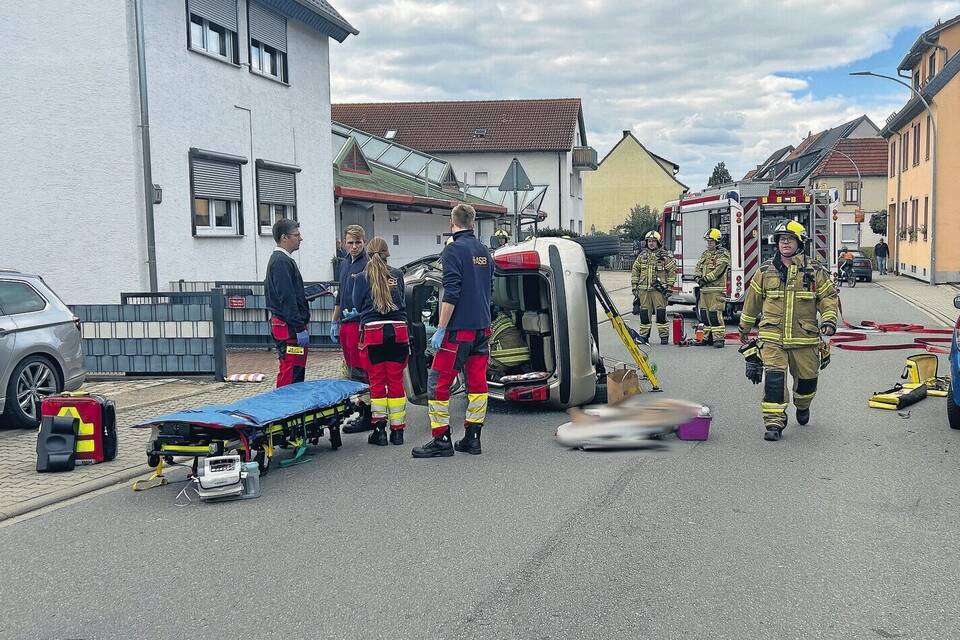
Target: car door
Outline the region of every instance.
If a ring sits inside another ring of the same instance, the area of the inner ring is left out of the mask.
[[[7,383],[12,370],[16,363],[15,350],[17,335],[16,331],[17,327],[15,322],[11,316],[5,314],[1,306],[0,308],[0,396],[6,393]]]
[[[410,339],[410,356],[404,378],[404,384],[407,397],[411,402],[422,405],[427,403],[429,363],[426,352],[429,340],[427,328],[434,329],[437,321],[439,293],[442,273],[431,264],[418,264],[401,268],[404,272],[406,313]]]

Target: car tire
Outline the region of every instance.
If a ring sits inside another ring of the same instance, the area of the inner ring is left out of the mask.
[[[606,404],[608,401],[608,391],[606,383],[597,383],[595,395],[592,401],[592,404]]]
[[[576,242],[581,245],[585,254],[588,259],[599,259],[619,255],[620,251],[620,241],[618,236],[585,236],[572,239]]]
[[[43,375],[44,371],[48,372],[53,386],[48,382],[42,387],[50,389],[50,393],[44,393],[43,397],[58,394],[63,390],[63,384],[58,369],[49,358],[41,355],[31,355],[20,362],[13,370],[7,385],[5,410],[3,414],[4,423],[16,428],[35,429],[39,427],[39,405],[36,409],[37,416],[35,419],[23,411],[18,400],[18,386],[25,371],[29,370],[31,375]]]
[[[958,406],[955,399],[954,391],[951,387],[947,397],[947,413],[948,423],[951,429],[960,430],[960,406]]]
[[[872,282],[873,278],[872,277],[872,273],[865,278],[866,283],[867,282]]]

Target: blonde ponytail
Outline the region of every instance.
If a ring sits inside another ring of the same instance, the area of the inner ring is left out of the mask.
[[[398,310],[398,306],[393,302],[390,289],[390,271],[385,258],[390,256],[388,245],[382,237],[374,237],[366,246],[368,261],[364,271],[371,288],[374,309],[382,314]]]

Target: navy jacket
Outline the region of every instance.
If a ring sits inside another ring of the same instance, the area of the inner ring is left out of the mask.
[[[373,295],[366,273],[359,274],[355,280],[353,290],[353,306],[360,312],[359,319],[361,323],[381,321],[405,321],[405,287],[402,273],[398,269],[390,268],[391,297],[393,302],[398,308],[385,314],[380,313],[373,305]]]
[[[443,270],[442,282],[444,291],[442,301],[456,306],[447,328],[448,330],[469,329],[485,329],[491,326],[490,303],[494,270],[493,260],[488,249],[477,239],[471,230],[454,233],[454,241],[445,247],[441,255]]]
[[[368,261],[368,254],[364,251],[355,259],[348,258],[342,263],[340,273],[339,285],[335,301],[335,305],[341,306],[341,320],[343,311],[353,308],[353,292],[354,284],[357,278],[363,271]],[[347,322],[351,322],[359,321],[358,317]]]
[[[293,333],[298,333],[306,329],[310,319],[310,312],[304,289],[303,281],[296,262],[283,251],[274,251],[268,262],[266,276],[264,282],[266,306],[271,313],[285,322]]]

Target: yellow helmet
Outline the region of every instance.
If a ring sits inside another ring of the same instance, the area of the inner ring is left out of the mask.
[[[794,237],[801,246],[807,241],[807,233],[805,227],[797,221],[792,220],[779,224],[773,234],[775,242],[778,241],[780,235],[789,235]]]
[[[505,238],[509,237],[509,236],[508,232],[504,229],[500,228],[496,230],[495,234],[496,236]]]
[[[704,236],[704,240],[713,240],[719,242],[722,236],[721,231],[715,228],[710,228]]]
[[[662,243],[661,235],[658,231],[652,230],[645,234],[645,240],[655,239],[658,243]]]

